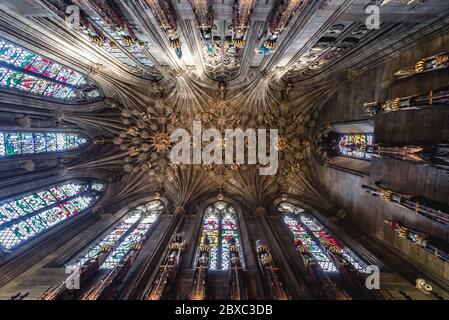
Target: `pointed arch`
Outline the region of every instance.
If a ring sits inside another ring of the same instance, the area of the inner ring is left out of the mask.
[[[314,155],[318,161],[338,170],[347,171],[359,175],[369,175],[372,160],[375,154],[376,142],[373,122],[369,120],[355,120],[355,121],[332,123],[324,124],[314,131]]]
[[[96,84],[89,78],[85,75],[34,52],[4,39],[0,37],[0,89],[4,89],[41,97],[41,98],[52,99],[68,103],[91,102],[97,100],[102,97],[102,93]]]
[[[89,262],[100,254],[105,248],[110,247],[112,248],[106,259],[100,266],[101,269],[110,270],[117,266],[125,257],[132,248],[133,245],[141,240],[141,238],[147,235],[153,227],[164,207],[163,203],[159,200],[153,200],[145,204],[130,210],[126,213],[124,217],[95,241],[85,250],[72,259],[67,265],[72,267],[76,266],[79,267]]]
[[[337,155],[347,157],[364,160],[371,160],[372,156],[372,149],[374,145],[374,133],[336,133],[334,138],[336,143],[332,146],[337,154]]]
[[[210,250],[209,269],[213,271],[216,270],[228,270],[230,265],[230,258],[229,249],[233,241],[241,249],[241,241],[240,230],[237,212],[231,205],[223,201],[217,201],[209,206],[204,210],[202,227],[200,241],[198,246],[203,243],[206,237],[208,238],[209,242]],[[240,258],[243,263],[244,260],[242,254],[242,250],[240,250]]]
[[[350,249],[335,239],[333,235],[309,212],[300,207],[289,202],[282,202],[276,207],[281,214],[283,222],[291,232],[293,236],[295,244],[298,248],[298,250],[308,252],[314,260],[325,273],[338,273],[337,267],[327,252],[329,250],[336,252],[348,263],[358,271],[364,273],[367,269],[367,264],[361,259]]]
[[[72,179],[67,181],[46,187],[36,191],[23,194],[14,198],[0,200],[0,250],[7,252],[12,251],[26,242],[44,233],[55,226],[60,224],[73,217],[81,214],[94,205],[98,201],[105,190],[106,186],[103,182]]]
[[[83,134],[71,132],[21,131],[0,131],[0,159],[7,157],[12,157],[21,155],[38,154],[42,154],[73,151],[79,150],[85,148],[91,140]]]

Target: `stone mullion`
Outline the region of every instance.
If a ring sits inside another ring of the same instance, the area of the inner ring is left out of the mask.
[[[247,35],[246,44],[244,48],[244,53],[240,63],[240,68],[239,75],[236,80],[233,80],[232,83],[237,82],[237,80],[242,80],[246,79],[249,70],[251,66],[251,62],[256,52],[252,49],[257,46],[258,39],[259,41],[258,36],[261,32],[265,26],[265,21],[255,21],[251,23],[252,27]]]
[[[300,254],[296,249],[293,243],[293,238],[292,234],[283,221],[280,215],[275,216],[270,216],[268,219],[270,226],[276,239],[276,251],[273,253],[277,254],[278,249],[282,254],[283,264],[277,263],[281,268],[285,265],[289,280],[288,284],[292,283],[297,292],[298,298],[304,299],[319,298],[323,293],[317,287],[315,282],[307,272],[301,260]]]
[[[256,218],[256,223],[261,227],[257,228],[261,231],[257,235],[260,239],[267,242],[264,243],[269,247],[274,258],[274,263],[280,270],[281,280],[286,288],[288,293],[293,296],[294,299],[306,299],[308,295],[308,291],[304,285],[302,279],[298,277],[293,270],[299,267],[293,267],[291,261],[291,257],[285,254],[284,245],[280,242],[279,235],[288,233],[284,232],[279,232],[278,228],[273,228],[273,224],[281,222],[277,216],[273,216],[267,215],[265,209],[263,209],[264,213],[262,215],[262,210],[258,209],[259,213]],[[256,238],[254,241],[254,249],[255,247],[255,242]],[[263,235],[263,237],[259,236]]]
[[[93,243],[100,239],[102,236],[106,236],[107,233],[111,231],[113,227],[120,223],[123,218],[129,213],[129,210],[121,210],[123,211],[113,215],[107,219],[103,219],[94,224],[85,230],[81,233],[77,235],[77,238],[73,241],[73,245],[70,248],[57,258],[52,261],[49,265],[56,268],[61,266],[67,263],[73,259],[78,255],[86,252],[88,248],[92,247]]]
[[[29,275],[49,262],[45,259],[49,256],[58,252],[62,252],[75,236],[92,224],[98,217],[89,213],[94,209],[90,208],[86,213],[81,216],[75,217],[76,221],[72,221],[69,225],[65,224],[57,226],[52,230],[50,230],[45,234],[47,237],[36,244],[25,244],[21,251],[10,255],[6,255],[3,259],[8,261],[0,262],[0,272],[0,286],[3,286],[17,277]],[[52,233],[50,236],[48,233]]]
[[[161,215],[158,228],[165,227],[164,233],[157,242],[156,246],[152,251],[152,253],[146,256],[140,255],[128,273],[127,277],[124,281],[122,286],[124,291],[121,297],[127,299],[144,299],[148,291],[151,287],[157,275],[158,268],[165,257],[165,253],[172,238],[173,234],[177,232],[182,227],[183,221],[185,217],[181,214],[167,215]],[[148,241],[151,240],[151,236],[150,236],[142,251],[151,249],[149,247],[155,245]]]
[[[275,66],[282,58],[287,49],[294,43],[298,35],[312,16],[320,10],[321,2],[317,0],[311,9],[308,12],[304,11],[296,20],[287,34],[283,38],[281,43],[274,54],[267,62],[264,57],[265,62],[262,68],[263,72],[267,74],[270,73]],[[320,28],[323,32],[328,29],[345,10],[352,4],[353,0],[346,0],[333,14],[331,18],[327,19],[325,24]],[[290,67],[289,63],[294,63],[307,50],[308,46],[304,46],[286,66],[286,71]],[[312,46],[315,40],[310,40],[309,43]],[[314,36],[319,37],[317,34],[322,35],[317,32]]]
[[[6,223],[1,226],[1,229],[8,228],[22,221],[27,220],[35,216],[48,210],[64,204],[64,203],[72,200],[84,195],[89,194],[88,190],[82,192],[77,194],[73,196],[63,200],[59,200],[56,202],[46,207],[19,217],[19,218],[14,219]],[[32,194],[36,194],[36,193],[52,187],[53,186],[49,186],[49,187],[39,190],[32,192]],[[86,211],[89,207],[81,211]],[[38,237],[39,233],[35,235]],[[23,199],[23,196],[19,197]],[[11,200],[10,200],[6,202],[11,202]],[[18,212],[15,213],[19,214]]]
[[[178,69],[185,69],[185,64],[181,61],[179,62],[175,60],[171,53],[172,50],[169,46],[167,41],[160,36],[159,27],[155,26],[147,14],[147,10],[143,4],[139,2],[134,3],[128,0],[126,1],[128,6],[141,24],[143,29],[145,29],[154,42],[159,48],[160,52],[167,53],[167,58],[173,68]],[[167,73],[157,60],[153,62],[158,70],[163,74]]]
[[[199,33],[196,27],[195,21],[189,20],[182,20],[179,22],[179,26],[183,34],[191,34],[193,37],[186,37],[187,46],[191,52],[196,63],[196,67],[201,69],[200,72],[201,74],[205,74],[206,70],[205,71],[204,60],[202,49],[201,39],[199,39]]]

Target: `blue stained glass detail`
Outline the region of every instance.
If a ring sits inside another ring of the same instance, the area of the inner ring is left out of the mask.
[[[202,231],[201,235],[200,244],[203,243],[206,236],[208,237],[210,250],[209,255],[209,270],[228,270],[230,266],[229,255],[229,250],[232,239],[234,239],[237,246],[240,247],[240,234],[237,215],[235,209],[224,202],[220,201],[208,207],[205,211]],[[243,257],[240,250],[241,260],[243,262]]]
[[[0,38],[0,87],[14,89],[37,95],[53,98],[64,101],[93,100],[101,97],[101,92],[92,82],[86,89],[87,77],[80,73],[33,52]]]
[[[372,156],[369,152],[372,148],[374,144],[374,134],[345,134],[341,135],[337,149],[340,155],[354,158],[367,160],[371,160]]]
[[[0,157],[5,156],[6,154],[5,143],[5,139],[3,134],[0,134]]]
[[[108,232],[85,251],[72,260],[69,265],[74,266],[81,266],[100,254],[105,247],[110,246],[113,248],[105,261],[101,266],[102,269],[110,270],[119,265],[130,251],[133,245],[140,242],[145,235],[150,231],[164,207],[159,200],[154,200],[143,206],[140,206],[130,212]]]
[[[29,194],[24,195],[13,200],[0,202],[0,249],[5,250],[11,250],[22,244],[27,240],[31,239],[44,232],[53,226],[74,216],[93,205],[98,200],[101,192],[91,188],[92,184],[100,184],[100,182],[90,182],[73,180]]]
[[[80,134],[72,133],[33,132],[0,132],[0,157],[42,153],[53,152],[72,151],[86,146],[88,142],[87,138]]]
[[[278,210],[283,213],[283,218],[284,222],[294,235],[295,241],[307,248],[309,252],[314,258],[322,269],[326,272],[337,272],[336,266],[334,264],[327,255],[323,249],[325,246],[332,246],[340,249],[342,257],[358,271],[363,273],[366,272],[367,264],[352,252],[349,248],[345,247],[331,236],[324,226],[315,218],[303,209],[290,203],[284,202],[278,206]]]

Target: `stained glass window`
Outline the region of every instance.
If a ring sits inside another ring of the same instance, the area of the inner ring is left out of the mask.
[[[72,151],[83,147],[87,145],[88,139],[81,134],[73,133],[41,132],[0,132],[0,157],[52,152]]]
[[[105,43],[105,48],[107,51],[121,62],[131,67],[136,68],[139,66],[136,62],[148,68],[154,68],[154,63],[146,56],[145,51],[145,46],[138,43],[132,42],[131,43],[123,40],[128,36],[127,30],[119,30],[116,28],[111,28],[109,24],[100,17],[92,13],[92,21],[96,23],[100,28],[108,37],[112,39],[115,45],[111,46],[109,41]]]
[[[337,272],[336,266],[334,264],[325,252],[321,246],[319,242],[314,239],[309,232],[307,232],[303,225],[301,225],[297,219],[288,215],[284,215],[283,219],[285,223],[292,232],[297,243],[299,243],[307,248],[309,253],[311,254],[323,271],[328,272]]]
[[[296,244],[306,247],[311,255],[324,272],[337,272],[337,268],[324,249],[332,247],[338,251],[342,258],[360,272],[366,272],[367,265],[348,248],[344,246],[332,237],[323,225],[314,217],[301,208],[290,203],[284,202],[279,205],[278,210],[283,213],[283,220],[293,234]]]
[[[224,202],[219,201],[208,207],[205,211],[200,243],[203,243],[206,236],[208,236],[210,249],[209,264],[210,270],[228,270],[230,265],[229,256],[229,248],[234,238],[235,244],[240,247],[240,235],[237,215],[235,209]],[[241,261],[243,261],[241,250],[240,249]]]
[[[344,156],[361,159],[368,160],[372,159],[372,150],[374,143],[374,134],[345,134],[340,136],[337,148],[338,154]]]
[[[84,75],[78,72],[68,68],[50,59],[41,56],[22,47],[0,38],[0,87],[13,89],[28,93],[70,102],[85,101],[93,100],[101,97],[101,93],[97,86]]]
[[[108,246],[114,248],[100,268],[105,269],[112,269],[118,265],[126,256],[134,244],[138,243],[151,229],[164,207],[160,201],[154,200],[145,205],[132,210],[119,222],[101,238],[73,260],[71,261],[70,265],[75,266],[81,266],[93,258],[99,255],[102,250]]]
[[[75,180],[71,180],[34,193],[24,195],[15,199],[8,200],[0,202],[0,249],[5,250],[10,250],[22,244],[27,240],[33,238],[59,223],[79,214],[96,203],[101,195],[99,191],[92,189],[92,183],[87,181]],[[100,182],[95,182],[95,184],[100,184]]]

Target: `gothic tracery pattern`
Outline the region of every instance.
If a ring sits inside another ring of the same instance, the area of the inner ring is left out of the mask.
[[[192,7],[196,16],[199,32],[202,42],[202,51],[206,74],[210,77],[218,81],[228,81],[234,78],[238,73],[240,66],[240,61],[242,52],[241,41],[234,41],[233,34],[235,35],[235,30],[230,22],[217,20],[214,18],[213,1],[209,0],[192,0]],[[235,13],[240,11],[241,7],[235,6],[233,9]],[[239,39],[244,40],[241,36]]]
[[[208,207],[205,211],[202,234],[200,243],[203,243],[205,238],[208,237],[210,249],[210,259],[209,266],[210,270],[228,270],[230,265],[229,256],[229,249],[232,243],[231,239],[235,239],[236,246],[240,247],[240,231],[239,231],[237,214],[234,208],[224,202],[218,202]]]
[[[21,155],[57,152],[72,151],[85,147],[88,143],[88,139],[82,135],[74,133],[54,132],[0,132],[0,157]]]
[[[158,22],[161,29],[164,31],[168,38],[170,47],[174,49],[176,54],[179,59],[181,59],[183,55],[182,48],[182,44],[180,39],[178,30],[177,19],[171,0],[145,0],[150,8],[153,15]]]
[[[95,204],[98,200],[105,187],[103,183],[72,180],[32,193],[14,199],[3,201],[0,205],[0,248],[4,250],[11,250],[22,244],[26,241],[42,233],[56,225],[81,213],[88,208]]]
[[[370,160],[372,158],[372,154],[374,145],[374,134],[344,134],[339,136],[339,141],[337,147],[337,151],[339,155],[355,158],[366,160]]]
[[[66,20],[67,18],[66,9],[73,3],[83,9],[80,13],[80,26],[76,29],[87,36],[90,42],[96,46],[102,48],[126,67],[132,72],[138,75],[151,78],[157,73],[154,63],[146,52],[147,45],[145,42],[138,39],[132,29],[116,10],[109,5],[107,1],[101,0],[97,1],[81,0],[41,0],[50,10],[60,17]]]
[[[47,98],[51,98],[63,101],[70,102],[88,101],[97,99],[101,97],[101,92],[92,81],[82,74],[36,53],[0,38],[0,88],[7,88]]]
[[[279,205],[278,210],[283,213],[283,220],[294,236],[294,242],[300,252],[310,254],[324,272],[334,273],[332,272],[339,272],[334,262],[329,256],[327,249],[331,252],[340,254],[344,260],[351,265],[358,271],[364,273],[366,269],[367,265],[349,249],[342,246],[338,241],[333,238],[317,219],[313,217],[310,213],[306,213],[303,209],[289,203],[284,202]]]
[[[81,266],[100,254],[101,251],[108,247],[113,248],[100,268],[105,269],[112,269],[120,263],[135,243],[138,243],[145,234],[148,233],[158,217],[160,212],[163,208],[161,201],[154,200],[129,212],[123,220],[115,225],[106,235],[96,242],[68,264],[72,266]]]
[[[289,72],[292,74],[296,74],[299,72],[301,78],[304,78],[312,76],[323,70],[327,66],[336,62],[336,61],[359,45],[362,40],[368,35],[369,31],[364,24],[355,23],[351,25],[345,24],[336,24],[326,31],[318,42],[317,42],[291,66]]]

